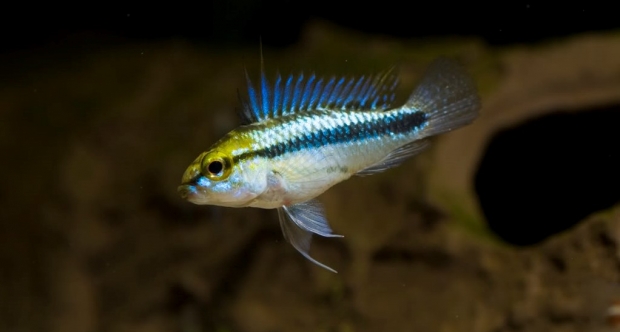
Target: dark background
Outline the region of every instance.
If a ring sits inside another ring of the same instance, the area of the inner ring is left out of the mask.
[[[617,11],[610,5],[600,5],[582,1],[577,4],[549,5],[527,2],[498,2],[474,3],[467,1],[449,4],[441,1],[415,1],[403,6],[401,1],[391,0],[362,5],[357,2],[337,2],[324,0],[303,2],[281,0],[259,1],[253,0],[219,1],[210,0],[186,4],[175,2],[159,5],[154,4],[105,6],[91,3],[80,5],[9,5],[0,10],[0,51],[5,52],[17,49],[30,49],[45,45],[71,42],[87,36],[90,42],[96,34],[100,41],[126,42],[180,39],[226,47],[245,45],[256,45],[260,35],[265,45],[273,47],[284,47],[293,43],[298,39],[304,25],[311,19],[322,19],[359,31],[403,37],[422,37],[452,35],[464,36],[477,35],[493,45],[535,42],[582,32],[618,28]]]
[[[10,5],[0,10],[0,53],[5,61],[0,67],[8,80],[37,63],[19,60],[53,53],[54,49],[60,50],[85,48],[92,50],[118,44],[180,40],[214,49],[257,48],[260,39],[267,48],[283,48],[292,46],[299,40],[306,24],[313,20],[322,20],[360,32],[404,38],[431,38],[445,36],[475,36],[494,46],[541,43],[558,38],[594,31],[614,30],[620,28],[617,12],[613,7],[584,1],[577,4],[549,5],[527,2],[496,2],[474,3],[467,1],[449,4],[441,1],[414,1],[403,7],[401,1],[387,0],[367,5],[361,3],[323,0],[304,2],[281,0],[258,1],[254,0],[219,1],[211,0],[188,4],[178,3],[111,6],[92,5]],[[603,132],[614,137],[613,131],[601,131],[601,124],[618,123],[611,119],[617,110],[617,105],[610,105],[605,117],[590,112],[578,119],[578,124],[591,123],[579,130],[561,129],[575,127],[574,119],[562,116],[543,123],[545,127],[535,132],[527,127],[497,137],[489,146],[490,153],[482,161],[476,187],[491,229],[508,242],[525,245],[532,244],[575,224],[590,213],[606,207],[619,199],[614,187],[620,182],[613,169],[618,161],[606,159],[602,166],[590,162],[593,156],[576,156],[565,143],[571,141],[597,146],[602,157],[615,148],[614,138],[596,139]],[[564,222],[544,223],[546,227],[539,227],[539,220],[547,217],[533,218],[529,216],[557,215],[560,211]],[[561,130],[566,135],[549,143],[546,137]],[[525,142],[533,147],[516,156],[512,151],[516,148],[524,146]],[[545,164],[549,170],[559,169],[563,172],[543,172],[538,164]],[[529,188],[547,186],[548,190],[531,193]],[[597,174],[601,180],[594,180],[585,174]],[[599,186],[607,180],[611,181],[608,187]],[[526,200],[522,192],[528,192]]]
[[[204,326],[203,331],[252,331],[246,324],[270,325],[256,317],[273,317],[275,326],[312,326],[312,330],[403,331],[418,323],[419,331],[432,331],[448,320],[488,322],[489,331],[550,331],[602,321],[611,297],[620,294],[615,219],[593,220],[565,235],[543,240],[620,201],[620,136],[618,129],[620,104],[590,106],[577,110],[553,109],[548,116],[501,131],[488,145],[473,182],[490,229],[506,242],[527,247],[516,250],[493,250],[484,241],[453,231],[444,222],[443,213],[420,198],[424,190],[411,185],[424,182],[407,178],[402,167],[381,178],[354,179],[326,199],[333,214],[343,205],[340,220],[351,220],[344,240],[318,239],[315,257],[343,272],[328,279],[284,241],[273,211],[196,206],[180,199],[175,189],[187,163],[233,124],[216,112],[232,112],[241,71],[228,66],[230,54],[257,53],[259,37],[265,46],[303,58],[307,50],[299,41],[313,20],[322,20],[353,30],[339,38],[377,34],[399,38],[397,45],[413,45],[421,39],[448,36],[481,37],[486,58],[512,52],[504,46],[522,45],[545,49],[557,39],[594,31],[620,31],[617,9],[588,2],[555,6],[524,2],[460,3],[385,0],[368,4],[327,1],[223,1],[105,6],[88,1],[77,5],[27,3],[2,5],[0,14],[0,149],[4,149],[0,171],[0,327],[1,331],[90,331],[117,331],[120,325],[132,331],[180,331],[179,326]],[[380,221],[406,220],[392,238]],[[575,62],[589,61],[576,51]],[[502,68],[491,65],[486,70],[501,73]],[[610,276],[602,282],[594,274]],[[365,49],[358,40],[356,51]]]

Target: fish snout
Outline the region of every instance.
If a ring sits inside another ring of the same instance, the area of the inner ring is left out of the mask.
[[[201,202],[205,200],[204,198],[204,194],[200,192],[199,191],[194,185],[184,184],[186,185],[180,185],[177,189],[178,192],[181,197],[182,198],[190,202],[197,204],[201,204]]]

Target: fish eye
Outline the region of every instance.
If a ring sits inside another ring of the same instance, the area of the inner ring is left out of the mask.
[[[207,168],[209,172],[210,173],[216,175],[220,173],[223,169],[223,163],[220,161],[217,160],[210,162]]]
[[[204,175],[211,180],[216,181],[227,179],[230,174],[232,169],[232,164],[231,159],[221,153],[215,152],[209,154],[204,157],[202,161],[202,165],[203,175]]]

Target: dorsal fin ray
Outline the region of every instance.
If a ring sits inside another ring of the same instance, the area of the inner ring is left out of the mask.
[[[393,67],[376,75],[353,77],[348,78],[334,76],[328,79],[311,74],[307,77],[302,73],[296,75],[292,74],[284,77],[278,73],[275,78],[274,85],[270,85],[265,73],[261,50],[261,68],[260,83],[258,87],[254,86],[246,69],[246,77],[248,96],[248,100],[243,103],[243,110],[242,114],[246,123],[259,122],[271,118],[275,118],[293,113],[316,110],[346,110],[350,111],[365,110],[383,110],[389,108],[395,97],[395,92],[398,82],[398,78]]]
[[[264,66],[264,61],[262,47],[262,37],[260,40],[260,57],[261,79],[261,94],[259,97],[262,108],[261,117],[268,117],[269,112],[272,108],[270,104],[270,89],[269,84],[266,77]]]

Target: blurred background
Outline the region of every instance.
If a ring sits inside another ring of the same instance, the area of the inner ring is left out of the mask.
[[[104,6],[6,4],[0,14],[0,148],[0,331],[137,331],[222,332],[245,331],[614,331],[619,327],[620,275],[620,130],[620,25],[613,7],[587,3],[557,6],[520,2],[446,4],[438,2],[408,3],[390,0],[369,5],[321,0],[312,2],[237,0],[188,4]],[[335,232],[346,236],[342,239],[315,239],[312,255],[340,272],[333,275],[303,258],[282,237],[275,211],[197,206],[182,200],[175,190],[188,163],[224,134],[239,125],[237,91],[244,95],[244,66],[253,75],[258,75],[261,40],[267,73],[313,71],[319,74],[368,74],[397,64],[401,74],[398,102],[404,100],[429,62],[442,55],[461,61],[477,82],[483,101],[482,115],[473,125],[433,139],[432,148],[395,169],[368,178],[353,178],[320,196]]]
[[[34,8],[17,4],[8,5],[2,13],[3,39],[2,49],[6,51],[59,43],[87,35],[89,40],[100,42],[109,38],[131,42],[182,40],[200,45],[209,44],[219,48],[244,46],[255,49],[260,36],[266,46],[284,48],[296,45],[309,21],[324,20],[362,33],[379,34],[406,39],[446,36],[478,36],[491,45],[540,42],[554,38],[592,31],[606,31],[618,28],[612,8],[589,3],[561,6],[513,1],[492,4],[475,2],[447,5],[434,2],[416,3],[406,9],[396,1],[387,1],[380,5],[360,6],[354,3],[321,0],[310,3],[298,3],[291,1],[269,1],[237,0],[228,2],[205,1],[197,5],[175,4],[145,6],[141,5],[82,7],[59,4]]]

